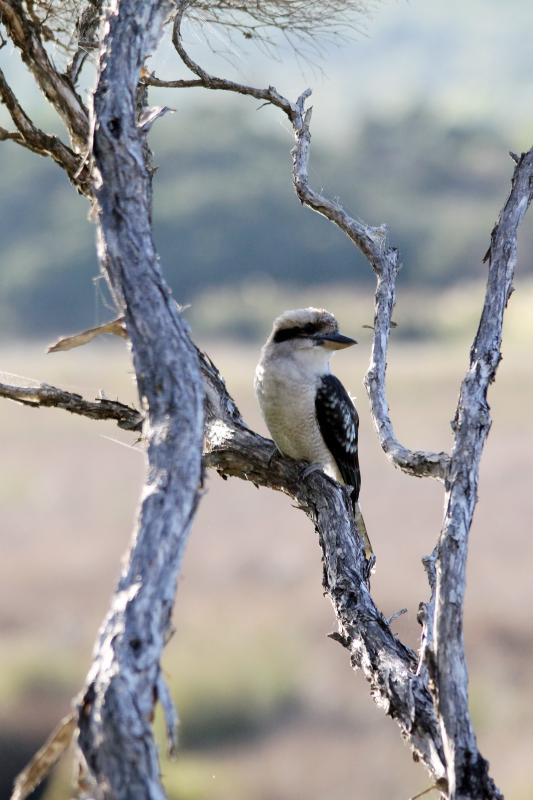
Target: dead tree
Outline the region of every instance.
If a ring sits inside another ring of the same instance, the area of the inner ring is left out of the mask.
[[[498,800],[502,795],[490,777],[488,763],[479,752],[468,709],[468,684],[462,629],[468,537],[476,502],[480,459],[491,422],[487,394],[499,364],[503,315],[512,290],[518,227],[530,203],[533,189],[533,150],[516,158],[511,191],[491,235],[485,301],[453,422],[454,441],[451,454],[411,451],[394,434],[386,394],[387,350],[400,256],[390,244],[386,227],[367,225],[315,190],[308,180],[311,112],[308,89],[293,103],[271,87],[260,89],[210,75],[190,58],[180,37],[183,14],[208,13],[252,36],[269,26],[305,35],[358,4],[337,0],[327,3],[208,3],[162,0],[115,0],[104,8],[99,0],[90,0],[80,9],[78,2],[0,0],[0,24],[66,128],[68,143],[37,128],[0,71],[0,97],[13,121],[13,130],[0,128],[0,137],[54,159],[94,208],[98,229],[98,254],[120,316],[104,328],[130,339],[139,394],[139,409],[106,400],[91,401],[52,386],[0,385],[0,396],[34,407],[54,406],[95,419],[114,419],[123,428],[143,431],[147,454],[147,476],[128,560],[98,638],[86,683],[71,713],[20,777],[13,797],[26,797],[76,732],[93,794],[120,799],[164,797],[151,723],[156,702],[164,706],[171,743],[176,716],[160,670],[160,657],[168,634],[180,562],[198,500],[204,466],[289,494],[315,525],[324,563],[323,582],[337,618],[338,631],[333,637],[347,650],[353,667],[363,672],[375,702],[396,721],[415,758],[423,762],[441,796],[450,800]],[[147,107],[149,87],[185,88],[193,86],[248,95],[277,107],[289,120],[295,136],[292,175],[299,201],[333,222],[366,257],[376,276],[373,346],[365,383],[379,440],[391,464],[413,476],[434,478],[443,484],[445,517],[434,551],[424,560],[429,582],[429,599],[420,606],[421,644],[418,654],[398,640],[371,597],[370,574],[346,490],[319,472],[302,476],[302,465],[285,458],[272,459],[272,443],[248,429],[210,357],[195,348],[160,271],[151,230],[151,156],[147,142],[147,131],[163,110]],[[175,53],[195,77],[164,81],[143,68],[170,19]],[[76,81],[90,52],[98,58],[98,75],[91,112],[80,97]],[[50,39],[69,50],[71,58],[64,73],[56,69],[46,46]],[[100,331],[94,330],[61,342],[57,350],[85,342]]]

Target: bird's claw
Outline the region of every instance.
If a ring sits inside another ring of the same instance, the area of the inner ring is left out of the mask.
[[[273,449],[269,457],[267,464],[267,468],[270,469],[272,465],[272,463],[275,457],[280,455],[280,453],[276,445],[274,443],[273,448]]]
[[[304,480],[312,474],[319,471],[323,471],[321,465],[317,463],[312,463],[307,466],[301,471],[301,480]]]

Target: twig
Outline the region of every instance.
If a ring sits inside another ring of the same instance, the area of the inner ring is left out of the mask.
[[[77,715],[75,711],[70,711],[60,722],[43,745],[35,754],[28,764],[17,776],[10,800],[26,800],[47,776],[53,767],[70,744],[77,726]]]
[[[0,0],[0,17],[13,44],[19,49],[22,59],[34,77],[38,85],[50,103],[57,111],[68,129],[74,145],[82,152],[86,149],[89,137],[88,113],[83,103],[68,79],[58,73],[51,61],[40,37],[39,28],[28,19],[19,0]]]
[[[0,100],[6,107],[18,131],[11,132],[0,127],[0,140],[11,140],[41,156],[49,156],[64,170],[75,187],[83,194],[89,195],[91,190],[91,180],[90,171],[79,155],[61,141],[57,136],[49,135],[36,126],[22,107],[8,83],[2,70],[0,68]]]
[[[121,429],[139,432],[142,428],[143,418],[139,411],[118,401],[114,401],[103,398],[98,398],[93,401],[85,400],[81,395],[63,390],[45,383],[34,386],[21,386],[0,382],[0,396],[30,407],[36,408],[40,407],[59,408],[74,414],[87,417],[94,420],[114,420]]]

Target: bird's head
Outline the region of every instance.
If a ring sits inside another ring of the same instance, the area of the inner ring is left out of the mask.
[[[305,372],[320,374],[329,371],[329,360],[334,351],[348,347],[357,342],[339,332],[337,319],[327,310],[309,307],[304,309],[288,310],[275,319],[272,330],[264,349],[264,355],[274,360],[287,359]]]
[[[353,345],[357,341],[339,333],[337,320],[332,314],[324,309],[310,308],[290,310],[286,311],[274,320],[273,327],[269,340],[273,345],[289,342],[293,348],[304,350],[308,349],[321,348],[332,351],[346,348]]]

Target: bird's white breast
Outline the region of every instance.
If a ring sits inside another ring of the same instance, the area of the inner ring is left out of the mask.
[[[327,371],[327,365],[317,363],[316,367],[298,363],[298,359],[271,357],[269,353],[264,353],[256,369],[254,384],[259,404],[269,431],[279,450],[292,458],[320,464],[326,473],[337,480],[341,480],[337,467],[321,435],[316,416],[315,403],[317,388],[322,374]]]

